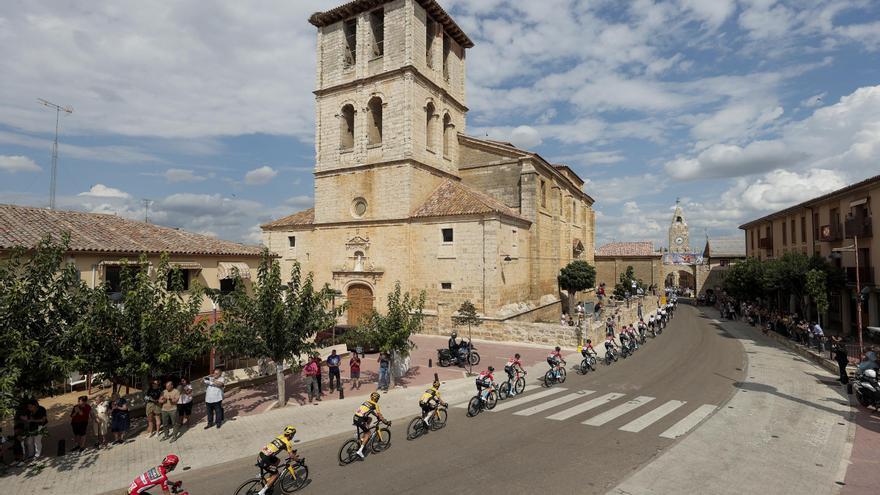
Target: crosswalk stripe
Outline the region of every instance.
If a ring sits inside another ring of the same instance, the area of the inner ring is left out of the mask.
[[[594,393],[594,391],[588,390],[583,390],[581,391],[570,394],[536,405],[514,413],[516,415],[529,416],[537,413],[587,396]]]
[[[702,405],[690,414],[667,430],[660,434],[660,437],[674,439],[685,434],[715,410],[717,406],[713,405]]]
[[[568,390],[566,388],[560,387],[555,388],[552,388],[524,396],[518,399],[508,399],[503,402],[501,402],[491,411],[496,412],[503,411],[511,408],[518,407],[521,405]]]
[[[601,426],[605,424],[654,400],[654,397],[640,396],[627,402],[593,417],[581,423],[584,424],[594,426]]]
[[[686,403],[685,401],[671,400],[618,429],[630,432],[639,432],[677,409]]]
[[[560,420],[564,420],[579,414],[601,406],[612,401],[624,396],[626,394],[616,393],[609,393],[602,396],[577,405],[554,414],[547,417],[547,419]]]

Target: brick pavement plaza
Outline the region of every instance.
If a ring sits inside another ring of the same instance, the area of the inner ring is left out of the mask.
[[[68,448],[73,444],[65,413],[72,404],[58,403],[50,437],[44,441],[45,458],[40,462],[9,470],[0,480],[0,493],[100,493],[125,486],[139,473],[160,461],[165,454],[174,453],[181,456],[183,467],[200,468],[256,454],[261,447],[279,433],[286,424],[294,424],[298,429],[297,439],[304,442],[353,430],[350,417],[364,396],[375,390],[378,366],[375,354],[368,354],[363,361],[361,377],[364,381],[360,390],[350,391],[347,357],[343,359],[342,374],[345,385],[345,399],[340,400],[336,394],[326,396],[320,404],[309,406],[299,376],[288,377],[289,406],[281,408],[269,408],[277,399],[274,381],[252,388],[243,388],[231,391],[224,402],[228,420],[221,429],[204,430],[205,404],[194,406],[193,426],[174,443],[139,433],[122,445],[100,449],[88,448],[84,453],[55,456],[57,440],[66,437]],[[448,403],[462,402],[475,393],[473,379],[466,376],[463,368],[428,368],[428,359],[436,360],[436,348],[446,347],[446,337],[414,336],[416,347],[411,354],[411,371],[400,381],[400,386],[384,394],[380,405],[388,418],[401,418],[418,413],[417,400],[436,372],[444,384],[441,392]],[[549,346],[478,341],[474,340],[482,359],[475,372],[493,364],[499,373],[498,380],[503,380],[502,366],[513,352],[520,352],[529,373],[530,387],[544,373]],[[80,392],[63,396],[72,401]],[[132,425],[143,429],[144,420]]]

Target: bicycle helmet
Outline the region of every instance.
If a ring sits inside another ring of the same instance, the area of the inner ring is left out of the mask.
[[[173,454],[169,454],[164,458],[162,462],[162,466],[169,470],[173,470],[179,462],[179,457]]]
[[[519,353],[515,353],[514,357],[517,359],[521,359],[519,358],[521,357]]]
[[[374,402],[375,402],[379,401],[380,397],[380,394],[377,392],[372,392],[370,395],[370,400]]]
[[[556,346],[555,349],[555,351],[559,352],[560,350],[561,352],[561,348],[558,346]]]
[[[285,427],[283,432],[285,436],[292,437],[296,434],[297,430],[294,426],[290,425],[289,425]]]
[[[453,338],[457,337],[457,333],[456,332],[452,332],[451,335],[452,339]]]
[[[872,369],[869,369],[864,372],[865,377],[866,377],[873,380],[877,378],[877,376],[876,371]]]
[[[490,373],[495,371],[494,367],[489,365],[488,370]]]
[[[437,380],[435,380],[432,385],[434,389],[439,389],[441,385],[441,383]]]

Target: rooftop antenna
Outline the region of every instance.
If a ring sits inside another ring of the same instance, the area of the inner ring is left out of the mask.
[[[56,123],[55,132],[52,155],[52,160],[50,184],[50,189],[49,208],[54,210],[56,205],[57,166],[58,158],[58,139],[60,124],[60,113],[64,112],[68,114],[73,114],[73,109],[69,106],[61,106],[38,97],[37,101],[44,106],[56,110]]]
[[[149,208],[154,201],[151,200],[147,198],[143,198],[145,199],[142,199],[142,203],[144,206],[144,221],[145,223],[149,223],[149,218],[148,216]]]

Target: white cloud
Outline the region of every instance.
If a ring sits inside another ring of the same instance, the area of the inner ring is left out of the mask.
[[[520,126],[513,129],[510,134],[510,141],[516,146],[522,149],[529,149],[539,145],[543,142],[539,133],[535,128],[528,126]]]
[[[11,173],[24,172],[41,172],[41,167],[28,157],[19,155],[0,155],[0,171],[3,171]]]
[[[309,208],[314,206],[314,199],[312,196],[304,195],[299,195],[291,197],[284,201],[284,204],[294,208]]]
[[[263,166],[245,173],[245,183],[249,185],[262,185],[271,181],[279,172],[268,166]]]
[[[92,186],[89,191],[79,193],[78,196],[96,198],[109,198],[126,199],[131,198],[131,195],[125,192],[115,188],[109,187],[99,183]]]
[[[196,175],[194,171],[189,169],[182,169],[172,168],[167,170],[162,174],[168,182],[174,183],[185,182],[195,182],[204,181],[206,177]]]
[[[772,171],[757,179],[751,180],[741,179],[737,180],[733,187],[724,193],[721,198],[721,202],[731,207],[743,209],[754,212],[762,212],[779,210],[844,187],[847,182],[840,172],[822,169],[813,169],[802,174],[781,170]]]
[[[800,107],[813,108],[819,106],[823,103],[823,101],[827,94],[827,92],[823,92],[806,98],[800,102]]]

